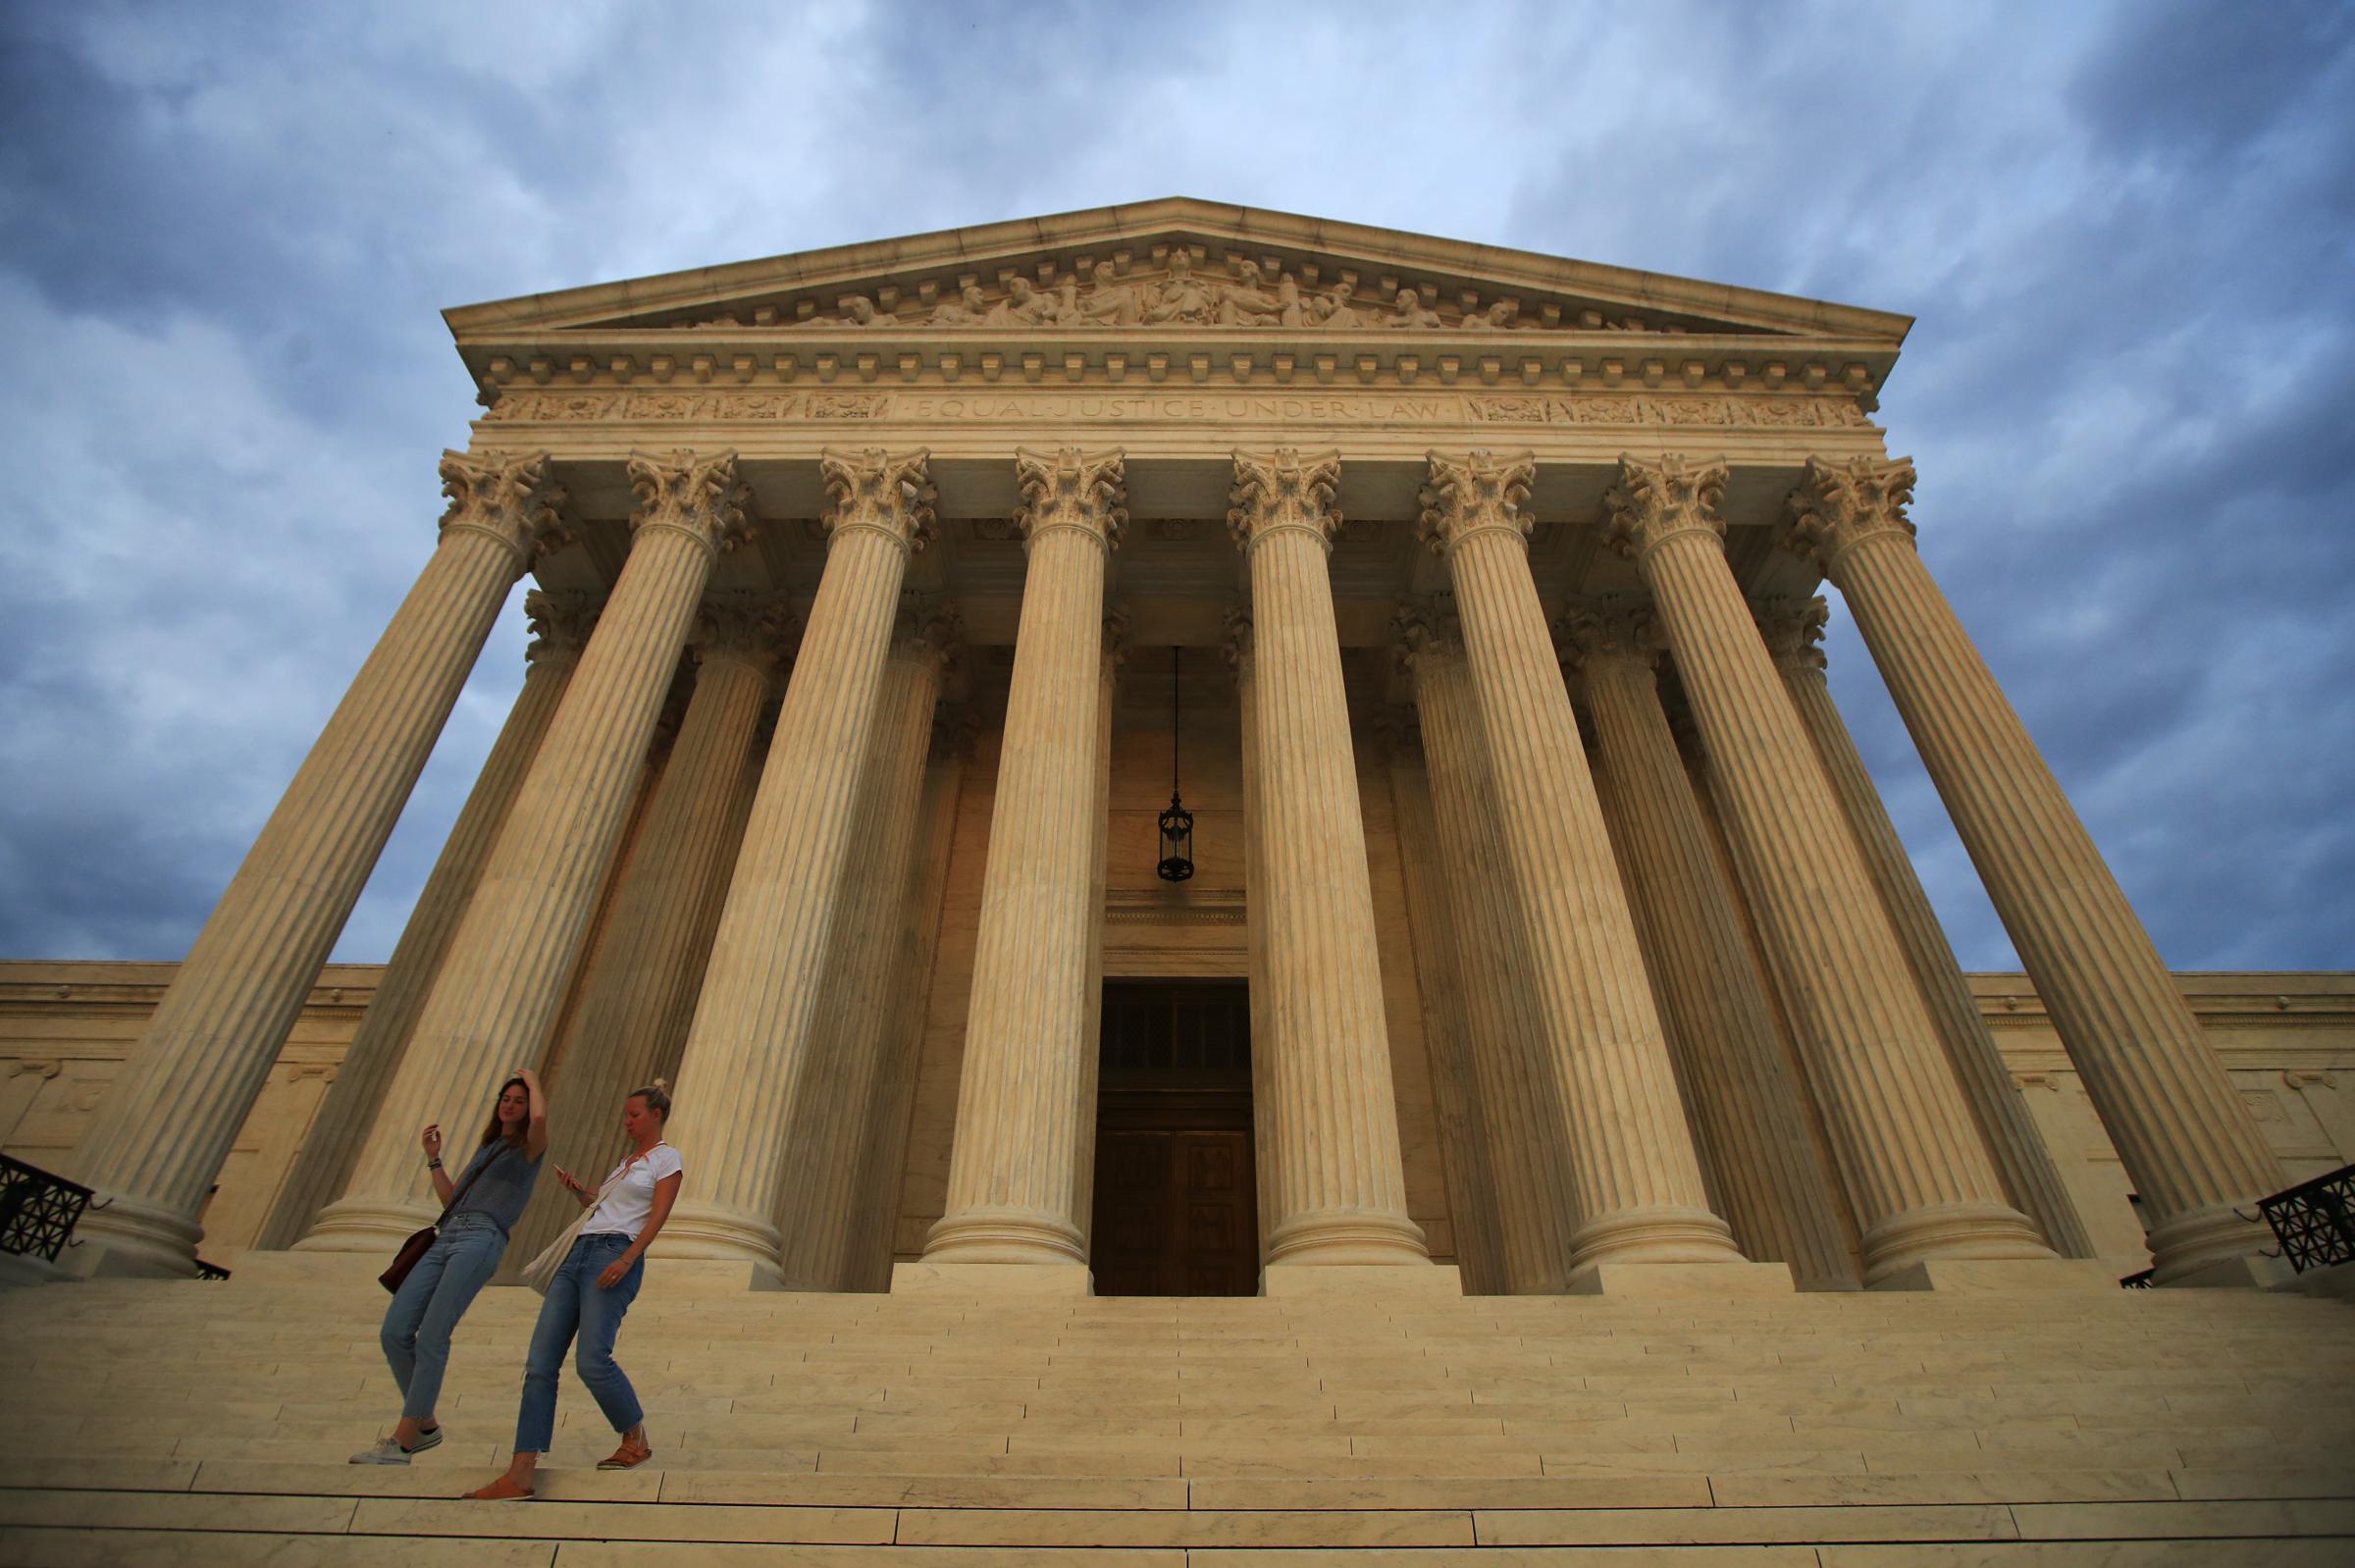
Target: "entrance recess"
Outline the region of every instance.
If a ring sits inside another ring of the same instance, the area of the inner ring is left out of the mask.
[[[1251,1112],[1248,998],[1241,981],[1107,981],[1103,1003],[1091,1257],[1095,1292],[1100,1295],[1253,1295],[1258,1287],[1258,1246]]]

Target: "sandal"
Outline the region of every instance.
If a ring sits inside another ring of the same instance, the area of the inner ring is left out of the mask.
[[[607,1458],[599,1462],[597,1468],[602,1471],[615,1471],[631,1469],[645,1462],[653,1456],[651,1445],[630,1442],[626,1437],[617,1450]]]
[[[509,1476],[501,1475],[493,1482],[465,1494],[461,1500],[497,1500],[529,1499],[536,1495],[535,1490],[517,1486]]]

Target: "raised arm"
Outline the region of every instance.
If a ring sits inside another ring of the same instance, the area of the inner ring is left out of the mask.
[[[536,1162],[543,1156],[548,1146],[549,1138],[547,1098],[535,1071],[528,1068],[518,1068],[512,1075],[523,1083],[529,1097],[529,1104],[525,1151],[529,1160]]]

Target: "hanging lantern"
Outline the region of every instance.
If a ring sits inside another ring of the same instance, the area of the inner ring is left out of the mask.
[[[1175,882],[1186,880],[1193,876],[1192,842],[1193,815],[1182,807],[1178,784],[1178,677],[1179,648],[1173,646],[1173,790],[1170,806],[1158,817],[1162,853],[1156,871],[1162,879]]]

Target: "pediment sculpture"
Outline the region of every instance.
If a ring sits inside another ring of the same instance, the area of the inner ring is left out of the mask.
[[[1125,271],[1113,260],[1097,260],[1082,273],[1069,270],[1049,284],[1013,272],[995,288],[968,276],[919,297],[870,293],[845,293],[834,311],[782,321],[775,306],[672,323],[682,329],[792,327],[840,330],[975,328],[1005,330],[1156,326],[1344,331],[1379,329],[1506,332],[1545,329],[1516,296],[1497,297],[1475,307],[1445,311],[1415,287],[1399,287],[1388,299],[1366,298],[1348,274],[1318,290],[1288,268],[1271,274],[1256,260],[1231,256],[1223,269],[1203,267],[1189,246],[1172,247],[1160,272]],[[1566,314],[1562,327],[1590,331],[1659,331],[1637,317],[1588,309]]]

